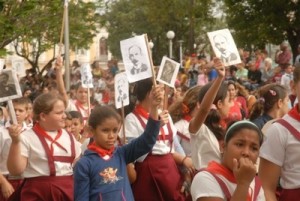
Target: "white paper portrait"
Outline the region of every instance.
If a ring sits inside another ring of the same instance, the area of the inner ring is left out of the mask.
[[[221,59],[225,66],[228,66],[237,64],[241,63],[241,61],[240,56],[235,43],[231,34],[229,30],[227,29],[224,29],[216,31],[207,33],[211,44],[213,49],[216,56]]]
[[[179,70],[180,64],[177,62],[168,58],[169,57],[164,56],[161,63],[158,73],[157,78],[158,81],[171,87],[174,88],[175,83],[177,75]]]
[[[145,37],[146,36],[142,35],[141,36],[137,36],[124,40],[120,41],[121,51],[126,74],[127,74],[128,80],[130,83],[134,82],[151,77],[152,77],[152,72],[150,62],[147,45],[146,42]]]
[[[16,72],[19,77],[25,77],[26,75],[25,64],[23,59],[21,59],[17,58],[19,59],[14,59],[10,62],[12,62],[12,69]]]
[[[5,69],[1,71],[0,72],[0,102],[3,102],[17,98],[22,97],[22,93],[20,87],[17,76],[15,71],[10,69]]]
[[[123,103],[123,107],[127,105],[129,105],[129,85],[127,77],[125,72],[121,73],[120,73],[115,76],[115,83],[114,87],[115,91],[115,104],[117,109],[122,107],[122,101]]]
[[[80,69],[81,74],[81,78],[82,86],[84,88],[93,88],[93,78],[90,65],[89,63],[85,63],[83,64],[82,65]]]

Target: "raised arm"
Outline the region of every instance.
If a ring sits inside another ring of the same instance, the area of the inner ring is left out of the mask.
[[[223,64],[220,59],[216,58],[214,60],[214,65],[218,73],[218,77],[213,81],[213,83],[210,88],[205,95],[200,105],[200,107],[196,113],[194,118],[190,121],[189,128],[189,132],[192,133],[196,133],[204,122],[209,112],[214,100],[223,81],[225,74],[225,68]]]
[[[61,56],[58,56],[55,63],[56,77],[57,87],[60,94],[63,98],[66,106],[67,105],[68,105],[69,98],[66,91],[63,78],[62,69],[63,65],[62,58]]]
[[[21,126],[17,125],[13,125],[9,127],[9,133],[11,137],[12,141],[9,152],[7,163],[7,167],[11,175],[21,175],[24,171],[27,165],[27,158],[21,155],[21,141],[20,136],[22,128]]]

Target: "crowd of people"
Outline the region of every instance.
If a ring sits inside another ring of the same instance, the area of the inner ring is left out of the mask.
[[[114,103],[114,77],[119,71],[116,61],[109,61],[107,66],[100,66],[99,61],[91,64],[94,89],[83,88],[81,84],[80,64],[74,60],[71,69],[71,86],[68,92],[64,86],[62,57],[58,57],[53,67],[43,77],[27,71],[27,76],[19,80],[24,97],[12,100],[17,122],[11,122],[8,108],[3,102],[0,108],[0,201],[11,200],[29,201],[34,200],[76,201],[97,200],[185,201],[228,200],[265,200],[296,201],[300,194],[300,167],[297,152],[300,148],[300,102],[300,66],[299,55],[293,63],[286,43],[282,43],[273,61],[264,50],[258,50],[251,54],[245,50],[240,51],[242,63],[232,66],[225,66],[221,58],[214,58],[209,60],[203,55],[187,55],[179,71],[174,89],[153,82],[152,78],[141,80],[129,85],[130,104],[122,110],[116,110]]]

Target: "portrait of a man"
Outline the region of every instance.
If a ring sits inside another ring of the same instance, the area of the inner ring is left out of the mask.
[[[241,63],[241,59],[233,38],[229,30],[227,29],[221,29],[223,30],[219,30],[207,33],[212,47],[214,51],[215,55],[221,59],[225,66],[235,65]]]
[[[114,89],[115,93],[115,104],[117,109],[123,107],[127,105],[129,105],[129,86],[127,78],[126,73],[123,72],[121,73],[116,74],[115,79]]]
[[[153,76],[152,73],[153,68],[152,65],[149,54],[148,42],[145,35],[138,35],[140,36],[136,36],[123,40],[120,41],[121,52],[125,70],[127,77],[128,82],[131,83],[148,78]]]
[[[142,51],[140,47],[136,45],[132,45],[134,46],[129,47],[128,51],[129,59],[132,63],[132,68],[130,69],[130,73],[133,75],[139,74],[139,73],[147,71],[148,67],[145,63],[142,62],[142,57],[143,59],[142,52]]]
[[[219,51],[220,52],[220,56],[221,60],[225,63],[228,63],[232,61],[237,60],[238,57],[237,56],[235,53],[230,51],[230,47],[228,41],[226,37],[220,34],[216,35],[213,38],[215,46]]]
[[[21,91],[17,78],[16,72],[11,70],[3,70],[1,71],[0,72],[0,102],[2,102],[16,98],[21,97],[22,95]]]
[[[161,76],[161,78],[159,79],[166,81],[164,82],[170,83],[172,79],[173,74],[176,67],[176,65],[171,62],[172,61],[166,60]]]

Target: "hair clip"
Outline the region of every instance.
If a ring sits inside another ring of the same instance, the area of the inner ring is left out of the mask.
[[[276,96],[276,92],[274,90],[270,89],[269,92],[270,92],[272,96]]]

